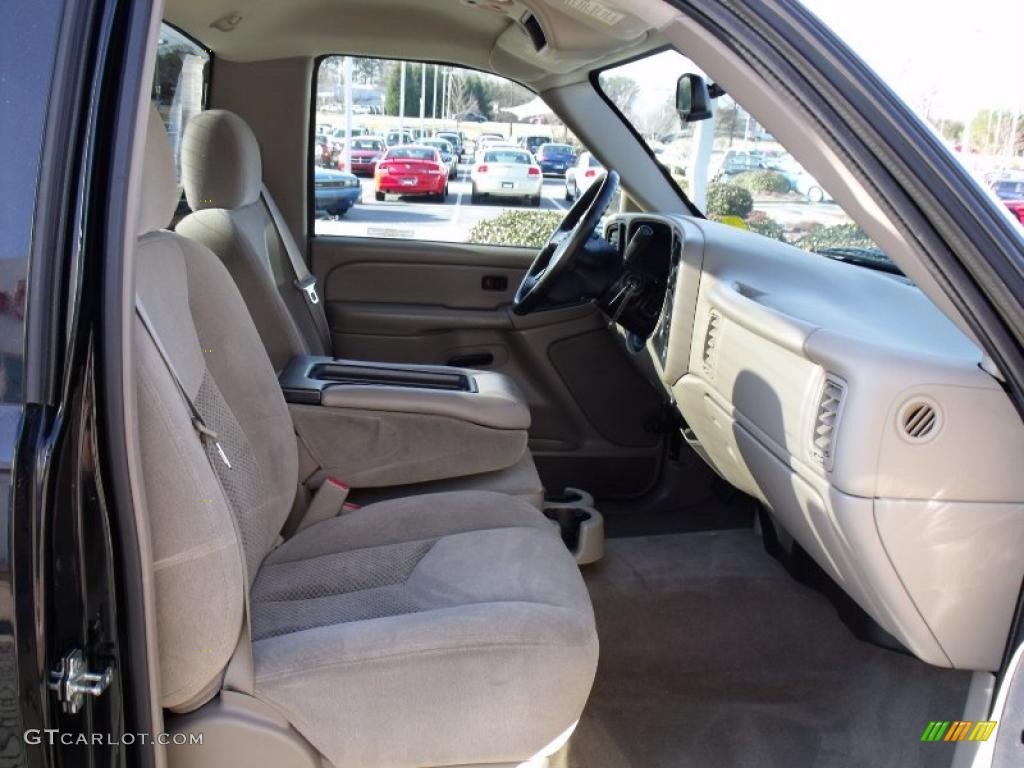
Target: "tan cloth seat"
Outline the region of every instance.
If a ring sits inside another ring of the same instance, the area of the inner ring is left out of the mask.
[[[440,493],[385,501],[314,525],[275,548],[295,493],[298,467],[289,413],[256,329],[226,268],[206,247],[164,230],[176,203],[173,159],[162,123],[154,110],[150,124],[135,259],[138,298],[170,362],[169,367],[140,320],[136,326],[139,438],[153,550],[162,705],[179,712],[194,710],[219,694],[225,667],[233,656],[246,612],[251,617],[254,697],[271,705],[336,768],[413,768],[417,766],[508,765],[529,759],[578,721],[596,670],[597,640],[589,597],[575,564],[548,521],[533,507],[504,495],[484,492]],[[216,434],[229,462],[222,461],[212,441],[200,442],[185,397]]]
[[[182,145],[182,180],[192,213],[177,223],[176,232],[206,246],[220,258],[236,282],[275,370],[280,371],[296,355],[332,355],[332,341],[318,329],[327,325],[311,320],[310,309],[323,315],[323,302],[310,308],[297,288],[280,233],[261,197],[262,163],[259,145],[250,127],[237,114],[224,110],[208,110],[193,117],[185,128]],[[420,493],[463,489],[484,489],[514,495],[540,507],[543,500],[543,486],[528,450],[517,463],[502,470],[474,476],[440,478],[437,488],[419,484],[412,491]],[[375,498],[390,498],[402,493],[392,488],[374,488],[370,493]]]

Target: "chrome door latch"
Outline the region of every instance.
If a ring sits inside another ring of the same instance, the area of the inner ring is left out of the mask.
[[[64,712],[70,714],[78,714],[84,703],[85,694],[98,697],[108,688],[113,676],[113,668],[109,667],[100,674],[88,672],[82,650],[74,649],[66,654],[58,663],[57,668],[51,671],[48,687],[55,692]]]

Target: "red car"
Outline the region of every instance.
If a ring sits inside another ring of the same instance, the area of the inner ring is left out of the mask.
[[[351,153],[351,169],[346,168],[344,152],[344,143],[341,144],[337,166],[339,171],[348,171],[357,175],[365,174],[371,176],[375,175],[377,164],[380,158],[386,152],[386,145],[384,139],[379,137],[356,137],[351,140],[352,144]]]
[[[389,148],[377,164],[375,174],[375,200],[383,201],[387,193],[405,196],[418,195],[440,202],[446,199],[448,191],[448,169],[436,148],[416,145],[403,145]]]
[[[1018,219],[1024,225],[1024,180],[1016,180],[1004,179],[996,182],[993,186],[995,193]]]

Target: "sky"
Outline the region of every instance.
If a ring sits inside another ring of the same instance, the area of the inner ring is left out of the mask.
[[[964,2],[913,0],[803,0],[805,5],[837,33],[862,58],[917,112],[937,118],[965,120],[984,108],[1024,110],[1024,0],[971,0]],[[652,101],[671,96],[678,73],[671,64],[685,65],[663,56],[637,61],[620,71],[646,85],[642,99]]]
[[[962,119],[982,108],[1024,109],[1024,0],[971,0],[964,2],[913,0],[804,0],[804,4],[827,24],[913,107],[920,111],[930,103],[933,116]]]

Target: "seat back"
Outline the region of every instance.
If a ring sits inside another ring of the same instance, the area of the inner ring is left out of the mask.
[[[242,621],[246,578],[250,586],[263,559],[273,547],[292,506],[298,480],[297,451],[292,421],[269,359],[244,302],[224,264],[204,246],[167,230],[179,196],[169,139],[155,108],[149,123],[135,262],[137,297],[170,363],[168,367],[143,322],[136,320],[135,339],[139,436],[154,563],[163,706],[181,711],[195,708],[216,694],[222,672],[236,646]],[[231,467],[222,462],[211,441],[201,442],[175,378],[222,446]]]
[[[293,356],[306,354],[321,355],[330,353],[331,339],[323,338],[309,311],[323,313],[323,304],[309,305],[294,284],[294,276],[282,238],[261,196],[262,164],[259,145],[249,125],[236,114],[225,110],[209,110],[193,116],[183,134],[181,165],[186,197],[192,212],[176,225],[176,232],[204,244],[220,258],[234,279],[248,307],[274,368],[280,371]]]

